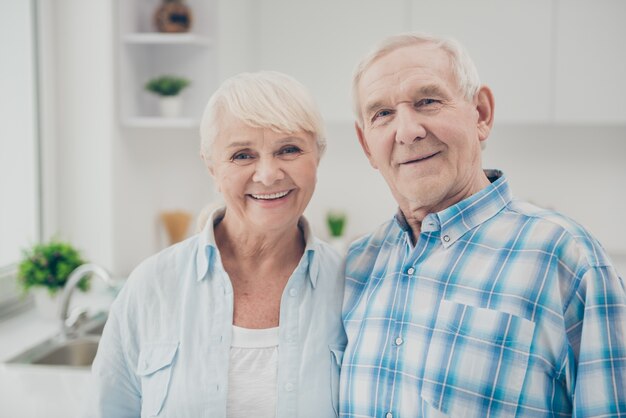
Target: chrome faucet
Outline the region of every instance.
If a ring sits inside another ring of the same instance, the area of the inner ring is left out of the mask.
[[[85,317],[86,311],[79,313],[68,320],[68,309],[73,291],[83,277],[89,274],[92,274],[101,278],[108,286],[113,287],[113,281],[109,273],[102,267],[92,263],[88,263],[79,266],[72,271],[63,289],[59,302],[59,313],[61,337],[65,339],[72,333],[73,329],[80,319]]]

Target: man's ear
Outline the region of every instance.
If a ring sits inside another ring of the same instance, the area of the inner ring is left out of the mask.
[[[373,159],[370,151],[366,141],[364,135],[363,131],[359,125],[358,122],[355,122],[355,128],[359,142],[363,150],[369,161],[371,166],[375,169],[379,169],[378,168]]]
[[[486,86],[481,86],[474,99],[476,108],[478,113],[478,118],[477,125],[480,142],[487,140],[493,126],[495,105],[492,91]]]

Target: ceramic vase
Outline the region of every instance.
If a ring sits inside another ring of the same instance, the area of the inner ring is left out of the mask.
[[[177,95],[178,96],[162,96],[159,100],[159,104],[161,116],[167,118],[175,118],[180,116],[181,112],[182,102],[181,97]]]
[[[58,307],[61,291],[57,291],[54,295],[49,294],[48,288],[42,287],[30,289],[30,292],[33,296],[36,308],[41,318],[48,320],[54,320],[58,318]]]

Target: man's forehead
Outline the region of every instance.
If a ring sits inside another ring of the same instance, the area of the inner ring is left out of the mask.
[[[359,83],[359,91],[361,102],[373,100],[373,96],[385,95],[388,90],[394,90],[402,89],[409,90],[413,93],[420,91],[424,93],[455,89],[457,82],[452,70],[451,59],[445,51],[432,45],[414,45],[397,49],[377,59],[363,74]]]

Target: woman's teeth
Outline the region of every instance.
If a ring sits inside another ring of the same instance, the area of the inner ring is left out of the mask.
[[[251,194],[252,197],[256,199],[265,200],[269,200],[281,198],[285,196],[290,192],[288,191],[283,191],[285,192],[281,192],[269,194],[259,195],[261,194]]]

